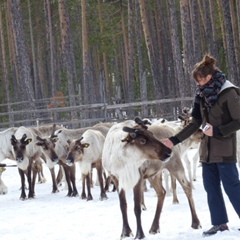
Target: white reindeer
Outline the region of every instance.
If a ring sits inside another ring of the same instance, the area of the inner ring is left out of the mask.
[[[82,181],[82,190],[81,199],[87,199],[88,201],[93,199],[91,192],[91,174],[93,166],[97,169],[97,174],[100,186],[101,193],[100,194],[100,200],[108,199],[103,185],[103,179],[102,156],[102,151],[105,138],[101,132],[96,130],[88,129],[90,130],[85,131],[80,139],[69,140],[68,143],[69,143],[68,154],[66,158],[67,163],[71,165],[76,162],[79,162],[80,166],[81,173],[83,178]],[[87,181],[87,187],[88,193],[87,198],[85,191],[85,177]]]
[[[14,157],[11,150],[12,148],[10,141],[12,135],[16,132],[17,128],[9,128],[1,132],[0,133],[0,162],[8,158],[9,159],[14,160]],[[5,184],[2,179],[2,174],[0,174],[0,195],[7,194],[8,190],[8,188]]]
[[[70,138],[70,140],[75,139],[79,139],[86,130],[92,129],[100,131],[105,137],[109,129],[114,123],[99,123],[91,127],[82,128],[74,129],[61,129],[57,130],[49,137],[41,138],[43,139],[38,138],[39,142],[37,143],[42,146],[44,151],[45,155],[47,155],[49,159],[53,159],[54,156],[57,156],[58,162],[63,168],[64,169],[64,173],[63,175],[65,178],[67,185],[64,185],[66,186],[68,191],[67,196],[77,196],[78,194],[75,181],[75,163],[71,166],[67,165],[66,163],[66,159],[68,152],[67,146],[68,146],[67,142]]]
[[[172,128],[163,127],[156,125],[152,125],[147,128],[142,120],[136,117],[135,121],[127,121],[114,125],[109,131],[105,140],[102,159],[104,167],[113,178],[118,189],[121,213],[122,213],[123,225],[121,236],[121,238],[132,236],[132,231],[129,225],[127,215],[127,203],[125,191],[129,189],[133,189],[134,195],[134,210],[137,222],[137,230],[135,238],[138,239],[143,239],[145,236],[142,228],[141,219],[141,207],[143,199],[143,184],[144,178],[148,178],[152,186],[156,191],[158,199],[155,216],[149,232],[153,234],[159,233],[159,220],[162,209],[164,199],[166,192],[162,186],[161,175],[163,168],[167,168],[177,179],[182,186],[188,199],[192,217],[192,227],[196,229],[200,227],[200,223],[198,218],[196,212],[192,195],[192,188],[190,183],[186,177],[179,154],[180,149],[176,146],[173,150],[173,155],[171,155],[168,148],[158,140],[172,136],[174,132]],[[165,162],[158,160],[165,160],[170,158],[170,160]],[[128,135],[123,132],[128,131]]]
[[[21,200],[25,200],[27,196],[26,197],[25,186],[25,174],[26,174],[28,182],[29,191],[28,196],[28,198],[34,198],[35,194],[35,184],[36,176],[38,171],[36,162],[41,161],[40,159],[42,152],[41,148],[35,144],[37,135],[32,131],[29,129],[25,127],[21,126],[17,130],[14,135],[11,136],[12,152],[15,160],[16,160],[21,180],[21,193],[20,198]]]

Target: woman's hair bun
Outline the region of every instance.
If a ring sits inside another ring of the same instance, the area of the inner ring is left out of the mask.
[[[212,56],[209,54],[205,54],[201,61],[195,64],[194,68],[192,72],[192,75],[195,80],[198,81],[198,77],[206,77],[208,75],[214,75],[218,70],[220,73],[220,69],[217,67],[216,66],[216,59]]]
[[[203,58],[202,63],[206,66],[208,66],[206,65],[211,66],[209,65],[214,66],[216,62],[216,59],[210,55],[206,54]]]

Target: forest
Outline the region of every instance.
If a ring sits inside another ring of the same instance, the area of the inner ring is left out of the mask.
[[[79,119],[88,119],[101,117],[104,113],[100,106],[100,112],[87,107],[81,110],[80,106],[123,104],[138,102],[145,102],[166,99],[184,99],[193,97],[196,85],[191,76],[191,72],[195,63],[201,60],[205,52],[213,55],[217,60],[218,67],[226,74],[227,78],[236,85],[240,85],[239,73],[240,15],[240,1],[236,0],[36,0],[0,0],[0,111],[0,121],[12,125],[22,124],[21,119],[34,119],[38,118],[47,119],[44,114],[51,115],[50,110],[68,107],[68,111],[56,112],[49,119],[56,120],[63,119],[70,122]],[[132,107],[128,108],[127,116],[131,117],[139,112],[144,116],[161,116],[176,106],[180,109],[186,103],[183,101],[168,103],[164,105],[156,104],[150,110],[147,104],[139,105],[137,110]],[[15,111],[19,115],[12,115]]]

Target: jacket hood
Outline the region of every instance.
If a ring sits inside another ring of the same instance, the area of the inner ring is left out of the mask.
[[[234,87],[235,88],[239,89],[239,87],[238,87],[232,83],[228,80],[225,80],[227,81],[223,84],[221,89],[219,93],[228,88]]]

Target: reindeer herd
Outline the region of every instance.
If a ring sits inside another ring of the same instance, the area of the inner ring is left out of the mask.
[[[114,184],[119,197],[120,209],[122,216],[122,227],[121,238],[129,237],[133,234],[128,220],[126,190],[133,190],[134,200],[134,210],[137,226],[135,238],[142,240],[145,236],[141,221],[141,214],[144,204],[144,187],[147,179],[157,195],[157,201],[155,215],[149,233],[155,234],[160,232],[160,217],[168,185],[163,183],[167,176],[171,177],[173,197],[173,202],[178,203],[176,191],[176,180],[180,184],[184,191],[188,200],[192,222],[191,227],[196,230],[201,227],[196,211],[192,192],[193,186],[190,168],[191,164],[187,156],[188,149],[198,146],[201,140],[201,129],[182,143],[177,145],[171,150],[164,145],[160,140],[171,136],[182,129],[190,118],[190,111],[185,111],[180,124],[164,121],[151,122],[146,119],[142,120],[138,116],[133,120],[129,120],[118,123],[100,123],[90,127],[77,129],[68,129],[57,125],[53,125],[27,128],[28,127],[10,128],[0,133],[0,162],[7,158],[15,161],[18,169],[21,181],[21,188],[20,199],[23,200],[35,197],[35,185],[37,176],[41,173],[41,177],[44,178],[42,171],[42,160],[47,166],[51,174],[52,186],[52,193],[58,193],[59,184],[64,176],[67,186],[67,196],[72,197],[80,196],[80,198],[89,201],[93,199],[91,192],[92,180],[92,169],[96,168],[100,191],[100,200],[106,200],[110,182]],[[76,185],[76,163],[79,163],[82,180],[81,195]],[[6,194],[8,190],[1,177],[5,165],[0,163],[0,194]],[[55,175],[55,165],[59,165],[59,173]],[[188,178],[186,175],[184,166],[188,166]],[[29,188],[26,194],[26,184]],[[198,158],[196,154],[196,164]]]

